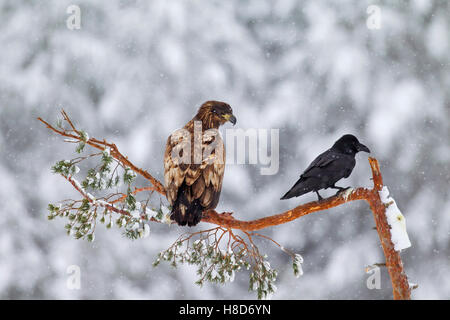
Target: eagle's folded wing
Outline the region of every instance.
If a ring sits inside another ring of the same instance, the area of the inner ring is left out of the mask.
[[[168,201],[173,206],[177,200],[179,192],[183,192],[188,204],[193,202],[198,198],[203,209],[212,209],[216,207],[219,199],[223,178],[225,166],[225,158],[223,142],[219,135],[215,135],[214,139],[210,134],[205,133],[202,140],[201,151],[202,156],[208,154],[199,164],[194,163],[194,146],[191,147],[191,154],[183,157],[183,152],[190,149],[190,141],[181,134],[174,132],[167,141],[164,159],[165,179],[165,183]]]

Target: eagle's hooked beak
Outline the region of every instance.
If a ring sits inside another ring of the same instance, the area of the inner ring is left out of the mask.
[[[231,122],[234,126],[235,125],[237,121],[236,117],[232,114],[224,114],[222,117],[227,121]]]
[[[370,151],[368,147],[360,143],[358,143],[357,148],[358,151],[363,151],[369,153],[370,153]]]

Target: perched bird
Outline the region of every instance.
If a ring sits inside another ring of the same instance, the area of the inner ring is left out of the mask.
[[[319,200],[323,200],[317,190],[332,188],[342,190],[346,189],[335,185],[340,179],[349,177],[356,163],[355,158],[356,153],[362,151],[370,153],[370,151],[365,145],[361,144],[355,136],[347,134],[336,141],[332,147],[317,157],[303,173],[295,184],[281,199],[282,200],[300,196],[309,192],[314,191],[318,196]]]
[[[228,121],[235,125],[236,119],[231,108],[227,103],[216,101],[207,101],[201,105],[196,115],[183,128],[176,131],[168,138],[164,157],[165,183],[167,198],[172,208],[171,219],[182,225],[194,226],[200,222],[203,211],[216,208],[220,196],[225,166],[225,151],[224,144],[218,129],[222,125]]]

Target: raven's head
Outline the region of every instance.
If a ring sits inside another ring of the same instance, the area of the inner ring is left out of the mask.
[[[346,134],[336,141],[332,148],[346,154],[351,154],[353,155],[361,151],[362,151],[370,153],[370,151],[368,147],[360,143],[357,138],[353,135],[349,134]]]
[[[228,121],[235,125],[237,120],[233,113],[232,109],[229,104],[223,102],[217,101],[207,101],[200,107],[196,116],[197,119],[202,121],[205,127],[210,128],[217,128],[222,125]]]

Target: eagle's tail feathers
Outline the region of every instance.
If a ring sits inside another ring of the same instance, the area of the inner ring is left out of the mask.
[[[199,200],[197,199],[190,203],[183,196],[179,196],[173,206],[171,214],[171,219],[175,221],[178,225],[183,226],[187,225],[191,227],[197,225],[201,221],[202,217],[202,213],[204,209],[201,205]],[[182,191],[180,195],[184,194]]]

